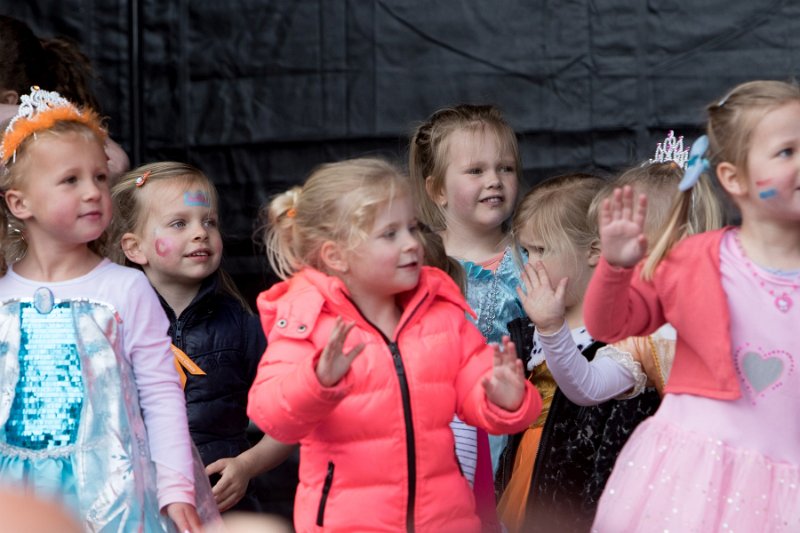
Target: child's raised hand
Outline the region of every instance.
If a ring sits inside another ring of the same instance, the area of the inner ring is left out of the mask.
[[[542,334],[549,335],[561,329],[565,319],[565,295],[568,278],[562,278],[554,290],[545,266],[542,261],[536,261],[535,264],[527,263],[522,272],[522,281],[526,291],[517,286],[517,292],[527,315],[536,326],[537,330]]]
[[[340,317],[337,317],[336,322],[326,345],[317,364],[316,370],[316,374],[320,383],[325,387],[331,387],[338,383],[342,377],[346,374],[356,356],[360,354],[364,347],[364,344],[359,344],[347,353],[343,353],[343,345],[348,334],[355,324],[353,323],[345,325]]]
[[[633,190],[630,186],[626,186],[622,189],[618,188],[614,190],[612,197],[603,201],[599,218],[599,230],[601,242],[602,253],[608,263],[614,266],[627,268],[633,266],[643,258],[647,249],[647,241],[643,232],[647,203],[646,196],[642,193],[634,206]]]
[[[483,379],[482,384],[488,400],[499,407],[508,411],[516,411],[522,403],[525,391],[525,378],[522,366],[522,362],[517,356],[515,346],[505,335],[500,344],[494,344],[494,359],[492,377]]]

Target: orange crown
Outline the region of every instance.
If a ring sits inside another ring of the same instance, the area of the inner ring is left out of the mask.
[[[84,125],[91,129],[99,138],[104,140],[108,134],[101,125],[99,116],[92,110],[88,109],[80,110],[73,104],[55,92],[42,90],[36,86],[32,86],[30,95],[23,95],[16,115],[11,119],[4,133],[0,147],[0,163],[6,165],[14,157],[19,146],[30,136],[38,132],[47,130],[60,122],[76,122]]]

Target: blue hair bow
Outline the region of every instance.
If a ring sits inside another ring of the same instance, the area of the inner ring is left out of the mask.
[[[678,186],[679,190],[683,192],[692,188],[697,182],[702,173],[710,168],[709,161],[704,157],[709,145],[708,137],[705,135],[701,135],[692,146],[684,175]]]

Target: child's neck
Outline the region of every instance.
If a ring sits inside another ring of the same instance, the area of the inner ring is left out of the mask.
[[[388,338],[392,339],[402,316],[402,310],[394,296],[388,297],[376,297],[372,295],[355,293],[351,292],[350,297],[357,307],[362,315]]]
[[[89,249],[87,245],[64,249],[55,249],[41,250],[30,244],[24,257],[12,265],[15,273],[27,279],[46,282],[55,282],[66,281],[80,277],[89,273],[104,259]]]
[[[582,301],[577,304],[566,309],[565,310],[565,320],[569,329],[571,330],[580,327],[584,326],[583,313],[583,303]]]
[[[502,228],[498,227],[488,231],[480,233],[447,229],[443,231],[441,235],[447,255],[463,260],[482,263],[492,259],[504,250],[508,242],[508,236],[503,232]]]
[[[740,239],[745,252],[750,260],[763,267],[785,270],[795,270],[800,269],[800,226],[796,222],[781,224],[762,220],[755,223],[748,223],[748,218],[744,218],[741,228]]]
[[[156,290],[167,303],[175,314],[176,318],[180,317],[193,300],[197,295],[201,286],[201,283],[190,285],[158,282],[150,279],[151,283]]]

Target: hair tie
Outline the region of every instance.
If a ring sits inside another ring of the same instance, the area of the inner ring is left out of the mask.
[[[142,175],[137,177],[135,181],[135,186],[138,188],[142,187],[147,181],[150,175],[151,175],[151,171],[147,170],[149,171],[144,172]]]
[[[691,149],[689,158],[684,175],[678,186],[679,190],[683,192],[692,188],[697,182],[702,173],[706,171],[710,168],[709,161],[704,157],[709,145],[708,137],[703,135],[696,140]]]
[[[286,217],[291,219],[295,218],[296,214],[296,209],[292,207],[293,208],[288,209],[285,214]]]

